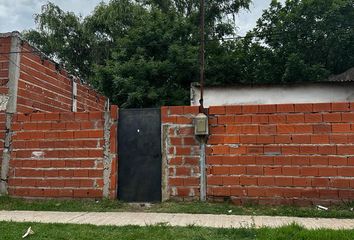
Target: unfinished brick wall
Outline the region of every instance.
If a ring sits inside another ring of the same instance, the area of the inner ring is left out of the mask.
[[[4,54],[10,52],[11,41],[11,37],[3,37],[5,38],[0,38],[0,53],[3,53],[1,54],[0,55],[0,94],[5,95],[9,94],[8,93],[8,88],[6,84],[7,84],[8,80],[9,60],[9,54]]]
[[[166,159],[168,167],[168,187],[167,191],[171,198],[188,200],[193,199],[198,199],[199,193],[199,145],[195,138],[194,134],[193,119],[198,112],[198,107],[180,106],[174,107],[162,107],[161,112],[161,117],[162,125],[166,127],[166,139],[164,139],[166,148]]]
[[[10,52],[11,46],[11,38],[12,37],[3,35],[5,36],[1,37],[0,38],[0,93],[0,173],[1,173],[3,157],[4,144],[5,140],[6,124],[5,122],[6,116],[5,112],[9,95],[8,91],[9,73],[9,60],[10,54],[7,54]]]
[[[16,114],[12,124],[13,135],[12,140],[12,148],[8,183],[10,196],[29,197],[48,197],[53,198],[57,197],[72,198],[103,198],[105,180],[111,192],[111,197],[115,194],[116,182],[111,182],[116,180],[115,171],[111,172],[109,178],[104,180],[104,167],[107,163],[107,154],[112,158],[110,164],[116,166],[116,148],[109,148],[110,144],[115,145],[116,134],[114,130],[117,118],[115,114],[117,111],[115,107],[109,120],[110,124],[106,129],[112,136],[108,136],[108,140],[104,138],[105,131],[104,112],[74,113],[46,113]],[[104,151],[107,146],[108,150]]]
[[[46,59],[38,53],[32,53],[35,49],[25,42],[24,41],[22,48],[21,60],[20,77],[18,85],[18,90],[17,111],[20,112],[27,113],[35,111],[46,112],[57,112],[72,111],[73,101],[73,82],[66,71],[55,67],[57,66],[51,61]],[[77,112],[88,111],[103,111],[104,109],[106,98],[98,93],[88,86],[83,84],[77,83]]]
[[[5,114],[6,104],[6,100],[8,96],[8,89],[7,85],[9,78],[8,69],[9,71],[9,54],[0,54],[0,107],[1,105],[0,114],[0,171],[1,173],[2,158],[4,146],[5,132],[5,120],[6,116]],[[3,37],[5,38],[0,38],[0,53],[6,53],[10,51],[10,47],[11,39],[10,37]]]
[[[307,205],[317,203],[327,204],[354,199],[354,103],[327,103],[325,104],[299,104],[231,106],[210,107],[210,135],[207,152],[207,175],[208,197],[214,199],[231,199],[234,203],[289,204]],[[186,183],[190,176],[199,176],[190,171],[189,165],[184,162],[185,158],[190,156],[197,157],[198,153],[193,151],[196,147],[195,143],[189,147],[180,141],[185,137],[177,129],[188,129],[188,137],[193,138],[191,119],[195,113],[188,115],[180,108],[171,108],[164,113],[163,122],[169,125],[170,130],[169,139],[169,155],[170,167],[169,186],[172,197],[181,197],[197,195],[198,185]],[[182,174],[176,169],[188,169]],[[179,192],[179,188],[188,190]]]

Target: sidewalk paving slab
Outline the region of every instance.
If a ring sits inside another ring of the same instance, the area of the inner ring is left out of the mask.
[[[36,211],[0,211],[0,221],[28,222],[49,223],[88,224],[103,226],[101,225],[123,226],[130,225],[145,226],[163,224],[174,226],[196,226],[218,228],[230,228],[253,227],[257,228],[264,227],[269,227],[274,228],[295,223],[309,229],[317,229],[321,228],[332,229],[354,229],[354,219],[315,218],[284,217],[280,216],[254,216],[232,215],[191,214],[155,213],[119,212],[58,212]]]

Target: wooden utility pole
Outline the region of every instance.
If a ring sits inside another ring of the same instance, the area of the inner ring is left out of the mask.
[[[205,0],[200,0],[200,97],[199,104],[200,102],[199,112],[198,116],[204,119],[206,126],[206,130],[208,127],[208,118],[205,113],[204,104],[204,95],[205,73]],[[206,173],[206,164],[205,153],[207,137],[208,131],[206,131],[204,135],[199,138],[200,144],[200,201],[206,201],[207,196]]]
[[[199,102],[200,104],[199,111],[200,113],[204,113],[204,94],[205,74],[205,0],[200,0],[200,62],[200,98]]]

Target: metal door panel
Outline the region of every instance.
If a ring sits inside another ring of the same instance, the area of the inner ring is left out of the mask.
[[[156,202],[161,201],[161,124],[160,109],[120,109],[118,131],[118,153],[119,157],[118,166],[118,199],[129,202]]]

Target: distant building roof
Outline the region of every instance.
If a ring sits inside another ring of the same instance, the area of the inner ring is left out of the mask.
[[[337,75],[330,76],[327,81],[330,82],[354,82],[354,67],[352,68],[351,68],[345,72]]]

